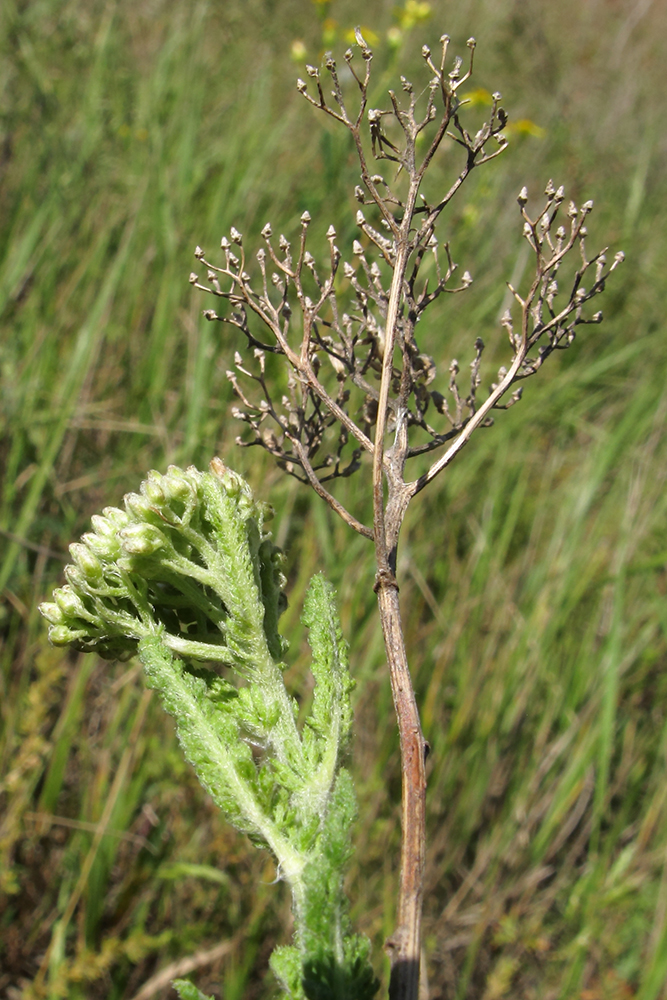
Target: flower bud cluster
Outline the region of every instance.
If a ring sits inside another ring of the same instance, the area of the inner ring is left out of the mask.
[[[262,525],[273,515],[270,506],[256,501],[246,481],[214,458],[208,473],[170,466],[166,474],[151,471],[138,492],[125,495],[123,509],[110,507],[92,518],[92,530],[69,547],[72,563],[65,568],[67,584],[54,592],[53,601],[40,605],[40,611],[49,623],[49,637],[54,644],[97,653],[104,658],[127,658],[135,653],[140,639],[165,629],[174,647],[204,658],[226,648],[230,606],[240,606],[243,598],[234,592],[231,562],[246,545],[263,593],[260,597],[261,615],[273,631],[271,646],[278,649],[277,620],[284,606],[281,552],[271,543]]]
[[[296,970],[292,996],[302,996],[301,979],[326,942],[341,941],[344,971],[351,983],[349,995],[365,1000],[374,981],[366,940],[349,932],[343,880],[355,803],[351,777],[342,766],[352,726],[348,656],[330,584],[319,575],[310,582],[302,618],[309,631],[314,683],[310,711],[301,730],[298,725],[298,705],[285,686],[283,656],[286,646],[276,627],[284,606],[282,556],[263,527],[273,512],[253,497],[247,482],[214,458],[208,472],[170,467],[164,475],[151,471],[137,493],[125,495],[123,509],[109,508],[92,518],[92,530],[70,547],[72,562],[66,569],[67,582],[40,611],[49,623],[52,642],[116,659],[139,653],[148,683],[160,696],[165,709],[175,720],[179,741],[202,784],[233,825],[273,852],[278,870],[291,887],[295,908],[296,946],[283,949],[274,966],[285,983],[287,966]],[[237,671],[247,683],[235,686],[224,674],[193,661],[223,664]]]

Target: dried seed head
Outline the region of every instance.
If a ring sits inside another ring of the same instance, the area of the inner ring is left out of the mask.
[[[528,198],[528,190],[525,185],[521,190],[517,199],[518,203],[522,208],[526,205]]]
[[[368,44],[362,34],[360,28],[355,27],[354,32],[356,42],[362,50],[362,57],[367,60],[372,58],[372,52]]]
[[[267,240],[272,236],[272,228],[270,223],[266,223],[261,232],[261,234],[264,239]]]
[[[242,235],[235,227],[231,227],[230,233],[231,239],[235,244],[240,245],[242,244]]]
[[[200,246],[196,246],[194,253],[194,256],[198,259],[202,259],[204,256],[204,252]]]
[[[302,213],[300,219],[302,226],[307,226],[311,220],[311,216],[307,210]]]

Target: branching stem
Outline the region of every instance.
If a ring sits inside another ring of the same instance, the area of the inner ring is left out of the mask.
[[[607,279],[624,257],[619,253],[608,267],[604,250],[589,259],[585,250],[586,225],[593,202],[570,206],[561,225],[564,190],[547,183],[545,207],[533,217],[527,212],[528,192],[524,187],[518,198],[524,236],[533,254],[535,276],[523,295],[509,285],[514,304],[501,319],[512,352],[481,399],[483,339],[476,334],[467,387],[462,381],[459,362],[452,358],[439,390],[433,387],[442,358],[432,359],[420,344],[423,314],[436,299],[467,290],[473,279],[467,271],[452,283],[457,268],[447,238],[441,241],[435,233],[447,207],[475,168],[494,160],[508,145],[503,132],[508,118],[495,92],[485,121],[473,129],[459,90],[472,75],[475,40],[468,39],[468,69],[457,56],[447,72],[449,37],[442,35],[438,60],[425,45],[421,52],[431,77],[424,89],[401,77],[402,92],[389,91],[388,108],[368,107],[372,51],[358,29],[355,49],[344,53],[349,73],[340,77],[333,57],[326,55],[323,65],[331,78],[333,105],[328,104],[318,66],[305,67],[311,85],[299,79],[297,87],[309,104],[349,131],[357,151],[361,184],[355,188],[359,234],[346,261],[337,246],[334,226],[327,231],[328,261],[319,263],[307,248],[308,212],[302,214],[300,239],[295,247],[281,234],[276,248],[270,223],[261,231],[267,247],[258,252],[261,286],[246,273],[241,234],[232,229],[231,242],[223,237],[224,267],[210,265],[199,248],[194,255],[209,268],[208,286],[191,274],[193,285],[227,301],[232,311],[221,317],[209,309],[206,317],[230,324],[243,334],[261,370],[254,375],[239,352],[235,357],[236,371],[227,374],[243,407],[233,413],[251,429],[251,437],[239,443],[265,447],[285,471],[309,485],[355,531],[374,542],[377,598],[400,740],[402,776],[402,843],[396,929],[386,944],[392,958],[391,1000],[418,1000],[425,843],[425,742],[407,660],[396,576],[398,540],[409,502],[450,465],[479,427],[492,425],[492,411],[509,408],[521,399],[522,382],[537,371],[549,355],[572,345],[578,325],[601,322],[602,314],[584,315],[583,307],[603,290]],[[373,528],[369,528],[334,496],[329,482],[353,474],[366,456],[372,457]],[[264,379],[265,351],[285,357],[289,389],[278,406]],[[445,153],[441,194],[430,203],[421,191],[425,172]],[[427,471],[411,480],[405,474],[409,460],[443,449]],[[579,250],[581,262],[564,276],[561,266],[572,250]],[[260,401],[240,387],[240,376],[259,385]],[[394,176],[373,173],[374,162],[390,170]],[[356,90],[358,104],[353,111],[349,90]],[[353,65],[359,53],[364,63],[363,72]],[[428,131],[428,141],[421,148],[416,140]],[[294,346],[295,327],[299,327],[300,345]],[[229,291],[220,287],[222,275],[229,283]]]

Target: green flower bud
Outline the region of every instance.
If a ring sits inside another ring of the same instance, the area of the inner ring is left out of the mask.
[[[53,625],[49,630],[49,641],[55,646],[66,646],[75,641],[81,637],[81,632],[72,629],[65,625]]]
[[[196,491],[196,484],[199,479],[192,476],[192,472],[197,472],[197,478],[199,473],[193,468],[189,469],[187,474],[179,468],[173,465],[168,467],[167,473],[163,480],[163,487],[170,498],[185,503],[191,501]],[[194,478],[194,484],[191,480]]]
[[[135,493],[130,493],[124,496],[124,502],[127,512],[138,521],[151,520],[151,516],[155,517],[151,503],[146,497]]]
[[[209,465],[210,470],[221,482],[227,495],[231,497],[237,497],[241,491],[244,481],[234,472],[230,469],[218,458],[214,458]]]
[[[104,562],[113,562],[120,554],[120,547],[116,535],[115,528],[113,534],[101,534],[90,532],[83,535],[81,540],[87,548]]]
[[[105,516],[95,514],[91,518],[91,524],[95,534],[102,538],[111,536],[115,534],[116,528]]]
[[[109,532],[114,532],[128,524],[129,520],[127,513],[124,511],[114,507],[107,507],[103,509],[104,520],[109,526]],[[94,517],[92,520],[96,530],[98,530]]]
[[[99,560],[94,553],[89,550],[86,546],[79,543],[74,543],[69,546],[70,554],[74,562],[83,574],[87,583],[94,585],[103,582],[104,578],[102,566]]]
[[[85,593],[88,591],[88,583],[85,574],[76,566],[68,563],[65,567],[64,572],[68,582],[75,591],[79,591]]]
[[[128,555],[149,556],[168,545],[167,539],[156,526],[145,524],[131,524],[121,530],[118,534],[120,545],[124,553]]]
[[[256,504],[258,513],[264,522],[271,521],[275,515],[274,508],[269,504],[259,500]]]
[[[53,595],[57,605],[60,609],[66,618],[75,618],[87,615],[87,611],[81,599],[70,587],[66,586],[55,590]]]
[[[149,478],[142,483],[140,488],[142,493],[151,504],[160,507],[164,506],[167,501],[167,497],[161,481],[163,479],[154,472],[149,472]]]
[[[53,626],[61,626],[64,622],[63,612],[56,603],[45,603],[39,605],[38,609],[41,615]]]

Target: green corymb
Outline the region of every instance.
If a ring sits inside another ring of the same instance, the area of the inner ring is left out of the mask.
[[[282,658],[288,647],[277,627],[285,602],[281,554],[264,526],[273,514],[268,506],[255,500],[247,483],[215,458],[208,472],[170,467],[165,475],[151,471],[137,493],[124,497],[124,509],[108,508],[92,519],[93,530],[69,548],[73,562],[66,567],[67,585],[54,591],[54,602],[41,605],[52,642],[114,659],[139,654],[149,686],[158,691],[165,709],[175,719],[179,740],[201,783],[232,824],[274,853],[279,877],[291,885],[295,922],[295,944],[277,949],[271,963],[286,992],[293,997],[323,1000],[366,1000],[378,987],[369,959],[369,943],[350,929],[342,880],[350,852],[350,827],[356,811],[351,777],[341,765],[350,740],[352,721],[347,645],[342,635],[331,585],[319,574],[311,581],[303,612],[313,656],[314,691],[310,713],[301,730],[297,726],[297,704],[285,689]],[[175,984],[182,997],[202,996],[191,983]]]

